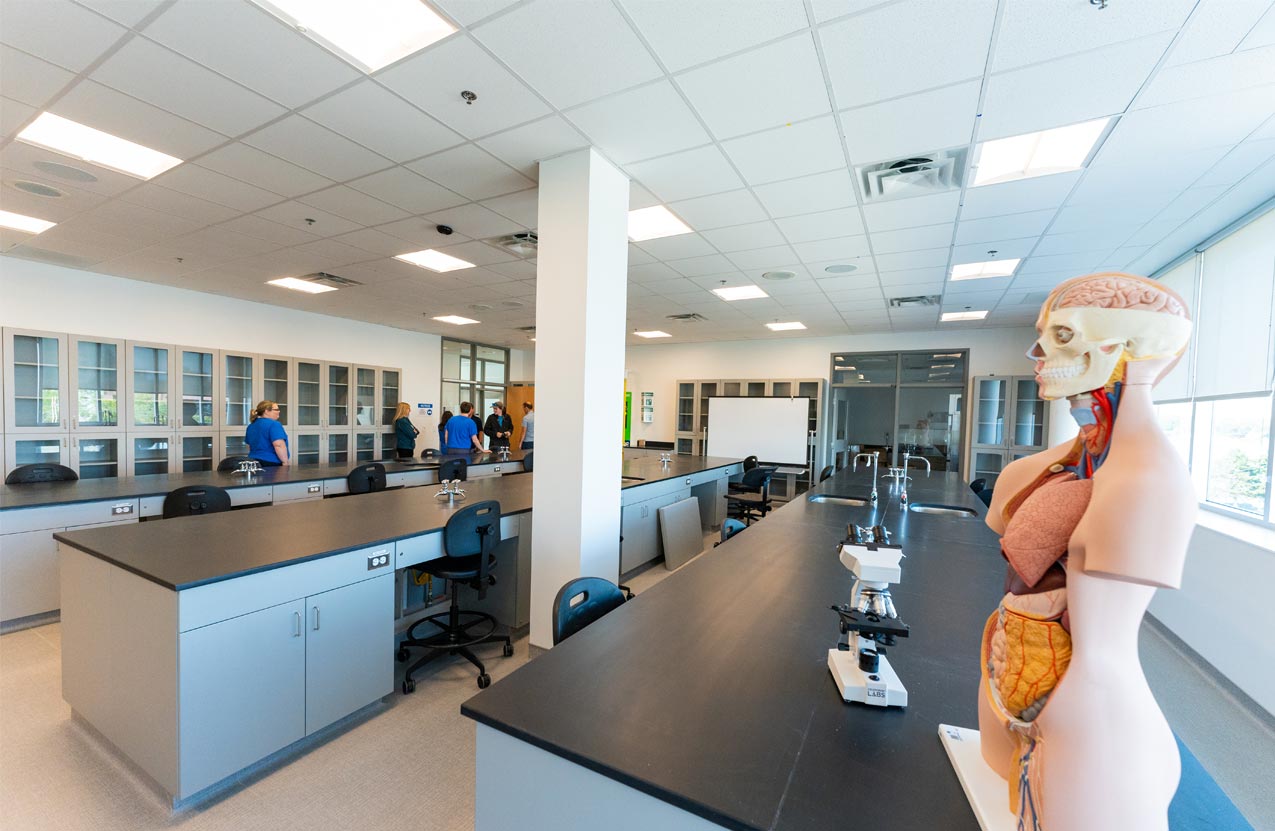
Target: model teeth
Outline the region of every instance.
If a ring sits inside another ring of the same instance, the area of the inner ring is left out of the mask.
[[[1088,360],[1083,360],[1078,362],[1063,365],[1045,366],[1040,370],[1039,374],[1042,379],[1055,380],[1064,380],[1074,378],[1083,374],[1088,369]]]

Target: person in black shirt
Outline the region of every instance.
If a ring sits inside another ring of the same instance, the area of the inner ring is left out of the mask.
[[[489,449],[508,448],[514,428],[511,417],[506,414],[503,402],[497,401],[491,405],[493,412],[487,419],[483,431],[489,438]]]

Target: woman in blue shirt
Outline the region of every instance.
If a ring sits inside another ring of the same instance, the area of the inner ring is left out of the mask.
[[[246,430],[244,439],[249,447],[249,457],[259,461],[264,465],[288,465],[290,457],[288,439],[285,429],[279,423],[280,410],[276,402],[265,400],[258,403],[251,416],[251,421]]]

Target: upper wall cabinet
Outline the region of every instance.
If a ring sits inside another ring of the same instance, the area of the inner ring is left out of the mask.
[[[380,370],[381,400],[382,404],[381,409],[380,422],[381,426],[393,426],[395,420],[394,416],[400,399],[401,387],[400,374],[397,370],[387,369]]]
[[[69,339],[69,402],[71,430],[85,433],[116,432],[123,429],[124,410],[122,406],[126,400],[125,366],[126,346],[124,341],[71,335]]]
[[[220,391],[222,424],[225,429],[244,428],[251,422],[251,414],[256,404],[260,399],[260,363],[255,355],[222,351],[222,373]]]
[[[184,432],[209,432],[220,428],[219,409],[216,404],[215,368],[219,365],[221,356],[219,351],[190,347],[178,347],[177,352],[178,370],[180,389],[180,413],[178,417],[178,428]]]
[[[62,334],[6,328],[4,332],[4,351],[6,362],[4,380],[6,433],[60,433],[68,430],[69,411],[68,400],[68,337]]]
[[[128,430],[170,430],[176,427],[176,414],[171,411],[172,388],[176,375],[174,368],[175,350],[170,345],[129,341],[127,345],[128,359]]]

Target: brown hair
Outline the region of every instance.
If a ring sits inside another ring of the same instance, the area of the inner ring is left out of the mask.
[[[410,416],[411,406],[406,402],[398,402],[394,418],[395,421],[401,418]]]
[[[471,403],[467,401],[461,403],[460,410],[462,414],[467,414],[471,412],[473,408]]]
[[[277,407],[277,402],[266,400],[262,400],[257,404],[250,417],[250,422],[256,420],[267,412]]]

